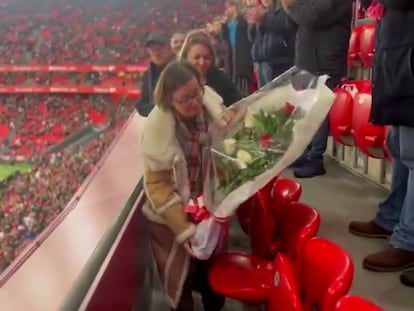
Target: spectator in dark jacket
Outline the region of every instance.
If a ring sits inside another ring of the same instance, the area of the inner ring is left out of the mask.
[[[393,158],[393,166],[391,188],[390,194],[385,201],[379,204],[379,209],[375,218],[367,222],[352,222],[349,228],[350,232],[360,236],[375,238],[389,238],[389,244],[380,251],[364,258],[363,265],[366,269],[382,272],[403,270],[414,265],[414,52],[414,0],[376,0],[378,4],[382,5],[382,15],[377,16],[376,41],[376,48],[373,67],[373,84],[371,122],[377,125],[392,125],[387,139],[388,147]],[[414,269],[402,275],[401,280],[404,284],[414,287]]]
[[[298,25],[296,41],[295,61],[295,65],[316,75],[322,75],[326,74],[330,76],[326,84],[331,88],[333,88],[338,85],[347,72],[347,55],[351,30],[352,12],[352,0],[281,0],[284,9]],[[327,118],[321,126],[305,153],[294,165],[296,168],[294,172],[296,177],[306,178],[322,175],[326,173],[323,161],[323,156],[326,150],[329,131],[329,124]]]
[[[253,60],[257,65],[259,82],[259,87],[263,86],[294,65],[295,39],[297,26],[285,12],[281,7],[274,8],[273,6],[265,9],[265,5],[261,3],[257,3],[257,0],[247,0],[246,20],[249,22],[249,39],[253,44],[251,53]]]
[[[227,22],[222,25],[222,36],[224,40],[228,45],[230,53],[229,52],[230,60],[230,73],[233,81],[245,96],[249,93],[250,88],[253,78],[253,62],[251,56],[251,44],[248,38],[248,24],[238,8],[238,3],[233,0],[229,0],[226,5],[227,9],[226,13],[228,18]]]
[[[137,113],[146,118],[153,108],[152,98],[152,94],[161,72],[164,68],[174,57],[170,45],[170,38],[162,34],[154,33],[155,34],[150,34],[145,44],[151,59],[148,70],[144,74],[142,78],[141,96],[136,105]]]

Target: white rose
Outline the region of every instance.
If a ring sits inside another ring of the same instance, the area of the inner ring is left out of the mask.
[[[246,163],[242,161],[237,159],[236,162],[240,169],[242,169],[242,170],[247,168],[247,167]]]
[[[250,111],[248,111],[245,116],[244,123],[245,128],[253,128],[255,126],[256,122],[256,120],[253,113]]]
[[[238,160],[243,162],[247,164],[252,162],[253,160],[251,154],[244,150],[239,150],[236,155]]]
[[[235,139],[231,138],[227,139],[226,139],[223,141],[224,151],[227,155],[233,155],[235,153],[236,149],[237,141]]]

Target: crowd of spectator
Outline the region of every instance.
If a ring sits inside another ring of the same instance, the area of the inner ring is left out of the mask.
[[[2,94],[0,98],[0,164],[8,165],[23,161],[32,165],[28,173],[14,173],[0,189],[0,273],[6,269],[24,247],[48,226],[62,211],[105,152],[135,106],[124,96],[115,102],[111,96],[92,95]],[[0,30],[0,64],[28,65],[61,64],[140,64],[146,57],[143,38],[150,32],[159,31],[167,32],[199,28],[224,9],[222,1],[181,0],[172,2],[164,0],[148,1],[102,1],[98,3],[61,0],[51,2],[36,0],[30,2],[1,0],[0,16],[2,23]],[[0,85],[104,85],[139,86],[139,74],[121,73],[2,73],[0,75]],[[96,139],[80,146],[66,149],[46,156],[44,152],[89,123],[101,123],[107,120],[107,108],[114,105],[116,118],[115,126]]]

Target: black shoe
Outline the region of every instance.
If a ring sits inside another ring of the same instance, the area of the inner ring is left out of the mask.
[[[300,157],[292,163],[289,167],[290,168],[297,168],[303,166],[306,161],[306,157],[303,155]]]
[[[294,176],[297,178],[311,178],[317,176],[324,175],[327,173],[326,172],[323,161],[312,161],[306,160],[300,167],[296,167],[294,171]]]
[[[405,271],[400,277],[400,280],[403,285],[410,287],[414,287],[414,269],[413,269]]]

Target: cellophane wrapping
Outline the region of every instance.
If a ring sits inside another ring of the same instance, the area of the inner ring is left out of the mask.
[[[326,117],[334,100],[335,95],[326,85],[327,76],[315,76],[299,68],[293,67],[256,92],[228,108],[234,117],[226,128],[213,125],[211,129],[213,139],[211,145],[204,153],[204,169],[205,173],[203,201],[211,216],[198,223],[196,233],[191,242],[194,253],[198,258],[203,259],[209,258],[217,248],[225,226],[225,222],[234,214],[237,208],[302,155]]]

